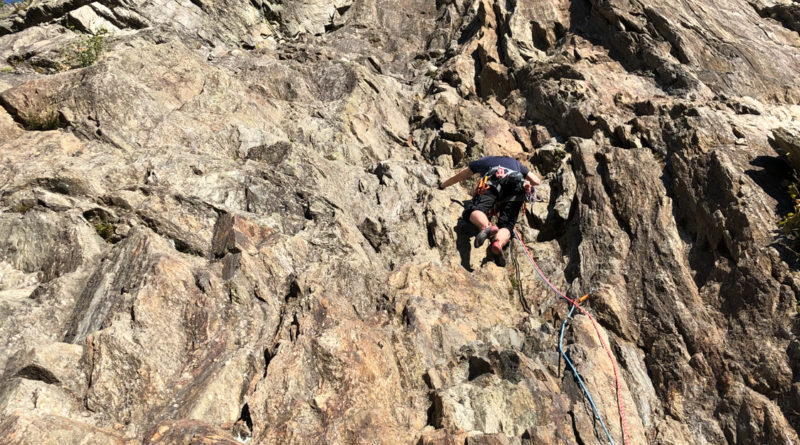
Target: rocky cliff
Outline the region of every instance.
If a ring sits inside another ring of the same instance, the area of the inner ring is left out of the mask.
[[[607,443],[607,437],[556,345],[569,306],[540,281],[517,245],[505,254],[520,261],[500,268],[471,246],[472,228],[458,221],[470,184],[438,191],[436,185],[470,160],[488,154],[525,154],[546,181],[519,224],[523,238],[546,275],[572,298],[591,293],[584,305],[595,317],[618,365],[629,444],[797,444],[800,427],[800,275],[793,240],[777,224],[795,205],[786,188],[796,177],[788,162],[800,158],[800,4],[793,0],[334,0],[31,0],[0,9],[0,345],[0,444],[202,444],[267,443],[494,444]],[[616,444],[624,441],[612,365],[585,315],[574,316],[563,340]]]

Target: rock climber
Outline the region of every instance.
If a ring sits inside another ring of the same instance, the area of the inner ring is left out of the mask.
[[[508,242],[526,196],[530,196],[532,187],[541,183],[540,179],[518,160],[505,156],[487,156],[471,162],[463,169],[440,184],[439,188],[444,189],[456,183],[467,179],[477,172],[482,178],[475,190],[471,203],[466,206],[463,216],[480,230],[474,241],[474,247],[480,247],[488,239],[492,239],[490,250],[499,266],[505,266],[503,248]],[[497,225],[491,225],[489,216],[492,212],[493,208],[498,216]]]

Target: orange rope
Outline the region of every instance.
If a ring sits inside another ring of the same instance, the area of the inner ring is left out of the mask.
[[[603,338],[593,317],[575,301],[571,299],[552,285],[536,264],[525,245],[518,231],[514,228],[515,235],[520,244],[539,275],[546,282],[548,286],[567,301],[578,309],[590,319],[596,333],[610,360],[613,368],[614,376],[616,382],[617,398],[621,424],[623,431],[623,444],[627,445],[630,441],[626,420],[624,405],[622,398],[622,390],[619,375],[616,364],[611,351]],[[584,301],[588,296],[588,294],[580,298],[580,302]]]

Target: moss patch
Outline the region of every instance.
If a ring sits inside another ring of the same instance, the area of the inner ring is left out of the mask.
[[[16,213],[25,214],[36,205],[32,200],[26,200],[12,206],[11,210]]]
[[[112,221],[113,217],[103,209],[98,208],[84,212],[83,216],[93,227],[97,234],[107,242],[114,243],[120,240],[119,239],[116,234],[116,229]]]
[[[106,241],[110,241],[114,234],[114,225],[109,222],[99,222],[94,224],[95,231]]]

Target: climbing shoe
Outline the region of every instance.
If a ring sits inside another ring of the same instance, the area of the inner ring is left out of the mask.
[[[474,248],[478,248],[483,245],[487,238],[493,237],[498,231],[498,226],[488,226],[481,230],[476,236],[474,240]]]
[[[493,255],[495,259],[496,264],[500,267],[505,267],[506,262],[502,248],[499,241],[494,241],[490,246],[489,250]]]

